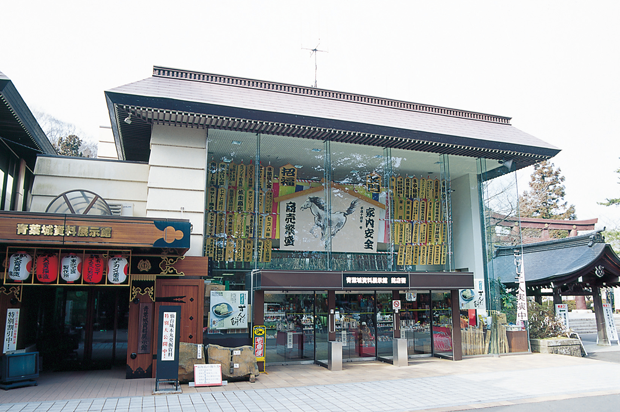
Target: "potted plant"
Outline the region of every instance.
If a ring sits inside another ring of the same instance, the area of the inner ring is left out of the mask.
[[[543,306],[534,301],[528,302],[528,318],[531,352],[559,354],[581,357],[581,347],[578,339],[568,338],[563,322],[555,316],[554,310],[552,305]]]

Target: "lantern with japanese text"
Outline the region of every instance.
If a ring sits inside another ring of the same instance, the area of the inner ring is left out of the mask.
[[[120,284],[126,281],[128,271],[128,263],[127,259],[119,255],[112,258],[108,260],[108,281],[114,284]]]
[[[76,281],[80,278],[81,274],[82,264],[82,258],[72,253],[63,257],[61,263],[61,277],[64,281],[68,283],[72,283]]]
[[[8,275],[10,279],[19,282],[25,281],[29,278],[32,267],[32,257],[24,251],[12,254],[9,261],[9,268]]]
[[[39,282],[46,283],[51,283],[56,281],[58,274],[58,256],[54,254],[42,254],[37,256],[36,261],[36,277]]]
[[[86,271],[84,275],[84,281],[88,283],[93,283],[93,284],[101,282],[103,275],[103,269],[104,263],[101,255],[95,254],[90,254],[86,259]]]

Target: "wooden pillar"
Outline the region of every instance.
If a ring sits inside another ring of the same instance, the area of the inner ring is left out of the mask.
[[[328,331],[329,329],[329,320],[332,319],[331,312],[336,310],[335,299],[335,291],[329,289],[328,294]],[[336,339],[336,334],[334,329],[334,332],[329,332],[328,335],[328,341],[335,341]]]
[[[396,312],[398,313],[394,313],[394,336],[392,336],[396,339],[401,338],[400,321],[400,312]],[[398,290],[393,290],[392,293],[392,300],[398,300],[400,299],[400,295]],[[401,309],[402,307],[402,301],[401,303]]]
[[[453,360],[456,361],[462,360],[462,347],[461,336],[460,319],[459,296],[459,290],[451,290],[451,302],[452,324],[452,340],[453,356]]]
[[[610,344],[609,338],[607,334],[601,296],[599,287],[592,286],[592,288],[594,309],[597,329],[598,345],[601,346],[609,346]]]

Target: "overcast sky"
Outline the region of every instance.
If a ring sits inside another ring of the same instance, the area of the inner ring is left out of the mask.
[[[318,46],[318,87],[513,117],[512,125],[562,149],[561,153],[552,160],[566,178],[567,200],[576,206],[578,219],[599,218],[599,228],[620,226],[620,208],[607,208],[596,204],[608,197],[620,197],[619,174],[613,172],[620,167],[620,1],[382,1],[157,1],[37,1],[19,0],[2,4],[3,40],[0,47],[0,70],[12,80],[28,105],[79,127],[85,135],[97,140],[99,126],[109,125],[103,91],[149,77],[155,65],[310,86],[314,84],[314,59],[307,50]],[[532,171],[528,169],[518,177],[524,182]]]

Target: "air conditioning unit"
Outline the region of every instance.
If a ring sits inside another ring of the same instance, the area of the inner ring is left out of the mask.
[[[110,203],[108,204],[112,213],[112,215],[117,216],[134,216],[133,207],[133,203]]]

